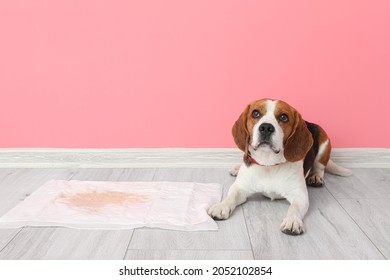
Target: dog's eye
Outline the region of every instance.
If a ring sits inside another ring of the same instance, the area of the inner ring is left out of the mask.
[[[254,110],[252,113],[252,117],[256,119],[260,117],[260,113],[259,110]]]
[[[281,114],[279,118],[280,121],[284,123],[287,123],[288,121],[288,116],[285,114]]]

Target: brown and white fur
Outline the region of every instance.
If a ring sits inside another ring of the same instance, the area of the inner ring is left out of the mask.
[[[309,204],[307,185],[319,187],[323,185],[324,170],[341,176],[348,176],[352,174],[350,171],[337,165],[330,159],[331,145],[330,140],[325,132],[320,126],[304,121],[298,111],[286,103],[280,100],[262,99],[248,105],[234,125],[232,131],[235,142],[244,153],[243,162],[240,167],[232,170],[230,174],[238,176],[230,188],[227,197],[221,202],[211,207],[208,212],[214,219],[227,219],[236,207],[246,201],[249,196],[255,193],[260,193],[272,199],[286,198],[290,203],[287,214],[281,225],[282,232],[293,235],[297,235],[305,232],[302,220],[308,210]]]

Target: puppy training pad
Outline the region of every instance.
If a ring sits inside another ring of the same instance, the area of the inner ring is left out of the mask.
[[[52,180],[47,182],[3,216],[0,219],[0,228],[11,228],[27,226],[57,226],[81,229],[131,229],[141,227],[160,228],[164,229],[189,231],[202,230],[218,230],[216,222],[207,213],[208,208],[221,200],[222,188],[220,184],[209,184],[189,182],[118,182],[63,180]]]

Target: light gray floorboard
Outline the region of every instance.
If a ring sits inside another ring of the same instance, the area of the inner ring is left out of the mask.
[[[0,229],[0,252],[4,249],[13,238],[18,234],[21,229]]]
[[[390,169],[376,169],[369,168],[365,169],[354,169],[354,175],[350,177],[327,176],[326,181],[327,187],[332,194],[344,209],[384,256],[388,259],[390,258]]]
[[[0,206],[0,215],[4,214],[19,203],[19,202],[24,200],[27,196],[37,189],[43,184],[47,181],[53,179],[67,179],[71,176],[71,172],[67,170],[61,169],[16,169],[12,170],[9,170],[1,180],[0,183],[0,197],[1,201]]]
[[[133,231],[131,230],[114,231],[100,230],[81,230],[51,227],[45,228],[36,228],[26,227],[21,230],[7,245],[0,253],[0,259],[123,259],[126,253]],[[44,176],[41,169],[26,171],[35,173],[28,176],[19,176],[16,183],[14,181],[14,189],[27,189],[31,192],[33,187],[29,185],[30,180],[38,176],[41,182],[34,184],[34,190],[48,180],[53,179],[95,180],[120,181],[146,181],[152,179],[155,171],[154,169],[73,169],[69,170],[51,169],[56,174],[49,173]],[[19,195],[14,198],[14,205],[18,202]],[[0,183],[0,191],[4,184]]]
[[[219,260],[223,259],[234,260],[249,260],[253,259],[252,250],[242,250],[244,251],[236,250],[215,251],[211,250],[128,250],[125,259],[132,260],[178,260],[176,259],[185,260]]]
[[[187,232],[150,229],[123,230],[119,231],[84,230],[50,227],[44,228],[0,229],[0,259],[185,259],[368,259],[377,259],[390,258],[390,169],[354,169],[354,175],[346,178],[326,174],[326,188],[309,188],[310,200],[310,209],[304,221],[307,232],[300,236],[289,236],[280,232],[279,227],[287,212],[288,204],[285,200],[271,201],[259,195],[252,196],[247,203],[236,209],[231,218],[225,221],[218,221],[219,231],[201,232]],[[228,169],[193,169],[189,168],[183,169],[78,169],[0,169],[0,216],[6,212],[48,180],[55,179],[130,181],[157,181],[161,180],[211,182],[221,183],[224,187],[225,195],[234,178],[228,175]]]
[[[349,177],[343,177],[330,175],[326,174],[325,178],[326,186],[336,199],[349,198],[367,198],[378,199],[386,197],[386,198],[390,198],[390,169],[379,169],[368,168],[364,169],[353,169],[354,174]]]
[[[375,245],[387,259],[390,259],[390,199],[339,199],[342,206],[349,214]]]
[[[135,229],[129,248],[139,250],[145,249],[150,250],[244,250],[250,250],[251,248],[241,207],[240,206],[229,220],[222,222],[218,222],[219,227],[219,231],[201,232],[190,232],[172,231],[153,229]],[[234,179],[229,176],[227,170],[219,169],[183,169],[179,170],[167,169],[158,169],[154,178],[155,181],[164,180],[210,182],[222,183],[226,191]]]
[[[287,212],[289,204],[286,200],[272,201],[259,195],[252,196],[244,206],[244,211],[252,244],[255,259],[383,259],[383,256],[356,224],[328,191],[326,188],[309,188],[310,206],[309,210],[304,220],[306,232],[302,235],[298,236],[292,236],[286,235],[280,232],[280,225]]]
[[[0,253],[0,259],[79,259],[122,259],[126,251],[129,240],[131,236],[131,232],[127,231],[109,231],[87,230],[77,230],[65,228],[24,228]]]

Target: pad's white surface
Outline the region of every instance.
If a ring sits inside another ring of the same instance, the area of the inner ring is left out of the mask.
[[[0,228],[12,228],[26,226],[59,226],[83,229],[130,229],[140,227],[146,227],[188,231],[197,230],[218,230],[217,223],[207,215],[207,209],[212,205],[220,201],[222,194],[222,188],[220,184],[208,184],[189,182],[115,182],[93,181],[77,181],[51,180],[46,183],[2,217],[0,219]]]

